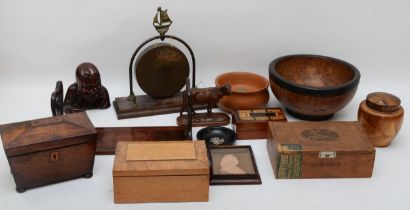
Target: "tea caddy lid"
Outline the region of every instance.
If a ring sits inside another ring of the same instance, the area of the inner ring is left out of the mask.
[[[372,109],[377,111],[384,112],[393,112],[399,110],[401,106],[401,100],[396,96],[392,94],[383,92],[375,92],[367,95],[366,101],[366,105]]]
[[[95,138],[90,136],[89,138],[84,136],[92,135],[96,135],[96,130],[85,112],[76,113],[45,118],[3,125],[1,131],[1,135],[4,149],[7,157],[10,157],[57,148],[83,143],[95,140]]]

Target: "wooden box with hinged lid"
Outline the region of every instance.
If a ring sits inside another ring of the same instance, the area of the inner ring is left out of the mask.
[[[360,178],[371,177],[375,159],[375,148],[370,142],[362,129],[357,122],[290,122],[286,123],[276,122],[271,122],[269,125],[267,147],[274,173],[276,178],[281,179],[312,178]]]
[[[232,117],[235,130],[237,133],[237,139],[241,140],[242,139],[266,139],[267,137],[268,126],[268,122],[277,121],[288,121],[284,113],[281,108],[259,108],[261,109],[241,110],[237,110],[232,113]]]
[[[1,127],[1,134],[3,145],[16,185],[17,192],[23,192],[27,189],[80,177],[84,177],[88,178],[92,176],[96,146],[96,131],[94,127],[84,111],[79,113],[71,114],[35,120],[3,125]]]
[[[128,142],[124,141],[117,144],[113,170],[114,202],[119,203],[163,202],[181,202],[208,201],[209,185],[209,170],[207,153],[204,141],[176,141],[154,142],[146,142],[142,141],[136,142]]]

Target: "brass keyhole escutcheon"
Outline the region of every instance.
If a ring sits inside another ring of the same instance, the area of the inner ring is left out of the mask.
[[[53,152],[50,154],[50,158],[52,162],[58,161],[59,159],[59,153],[57,152]]]

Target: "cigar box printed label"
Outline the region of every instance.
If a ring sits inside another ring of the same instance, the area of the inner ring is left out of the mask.
[[[283,144],[282,146],[281,144],[282,150],[283,152],[284,150],[284,154],[280,154],[278,158],[278,163],[276,173],[277,171],[276,177],[282,179],[295,179],[300,178],[301,174],[302,165],[303,157],[303,150],[302,145],[298,144]]]
[[[314,141],[330,141],[335,140],[339,137],[338,133],[328,129],[309,129],[301,132],[301,136],[305,139],[311,140]]]

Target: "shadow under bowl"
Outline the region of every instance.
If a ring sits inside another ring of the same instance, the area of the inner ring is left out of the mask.
[[[231,95],[222,97],[219,101],[218,106],[222,109],[226,111],[231,112],[234,110],[247,109],[254,109],[264,107],[268,103],[269,99],[269,91],[268,93],[269,82],[266,78],[254,73],[246,72],[229,72],[220,75],[216,77],[215,81],[216,87],[221,87],[226,84],[230,84],[232,93]]]
[[[317,55],[288,55],[276,59],[269,64],[269,74],[271,90],[275,96],[285,107],[288,113],[297,118],[308,120],[325,120],[330,118],[338,111],[347,105],[351,100],[355,94],[360,80],[360,73],[356,67],[344,61],[334,58]]]

